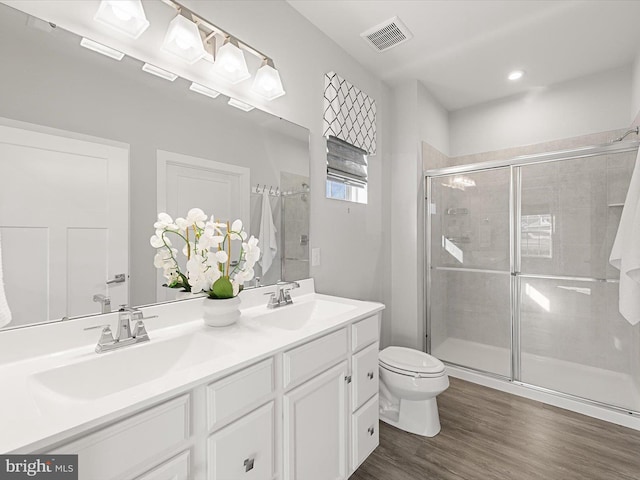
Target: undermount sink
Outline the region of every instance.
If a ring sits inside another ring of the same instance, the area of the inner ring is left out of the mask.
[[[264,307],[257,307],[243,312],[244,318],[250,318],[262,324],[288,330],[297,330],[304,327],[342,314],[355,309],[356,306],[344,303],[330,301],[326,300],[315,299],[313,300],[279,307],[271,310]]]
[[[167,374],[199,364],[230,352],[230,348],[217,342],[208,336],[197,333],[168,339],[131,346],[103,354],[96,354],[89,359],[39,372],[31,376],[31,385],[36,392],[47,397],[58,396],[62,400],[91,401],[155,380]]]

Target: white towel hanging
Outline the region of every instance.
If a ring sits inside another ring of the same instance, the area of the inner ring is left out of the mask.
[[[12,318],[11,312],[6,298],[3,278],[2,257],[1,250],[2,242],[0,236],[0,328],[4,327],[11,322]]]
[[[261,250],[261,257],[259,261],[262,268],[262,276],[269,270],[278,251],[276,234],[277,230],[274,224],[269,198],[268,191],[263,191],[262,198],[262,207],[259,236],[259,246]]]
[[[610,264],[620,270],[619,299],[619,311],[633,326],[640,321],[640,151],[639,151],[622,213],[620,222],[610,257]]]

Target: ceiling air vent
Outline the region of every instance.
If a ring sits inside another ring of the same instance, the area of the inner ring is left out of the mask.
[[[360,34],[376,51],[380,52],[385,51],[391,48],[412,39],[413,35],[397,16],[396,16]]]

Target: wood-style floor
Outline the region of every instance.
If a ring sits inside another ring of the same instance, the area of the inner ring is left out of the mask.
[[[380,422],[380,445],[349,480],[634,480],[640,480],[640,432],[450,377],[451,387],[438,397],[442,431],[434,438],[421,437],[401,431],[384,423]]]

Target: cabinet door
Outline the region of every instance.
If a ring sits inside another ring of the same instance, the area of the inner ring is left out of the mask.
[[[274,401],[256,410],[210,436],[208,440],[208,480],[271,480],[275,475]]]
[[[345,479],[347,474],[346,462],[347,424],[346,420],[347,408],[347,391],[346,386],[347,362],[344,361],[284,395],[284,451],[285,457],[284,480],[332,480]]]

